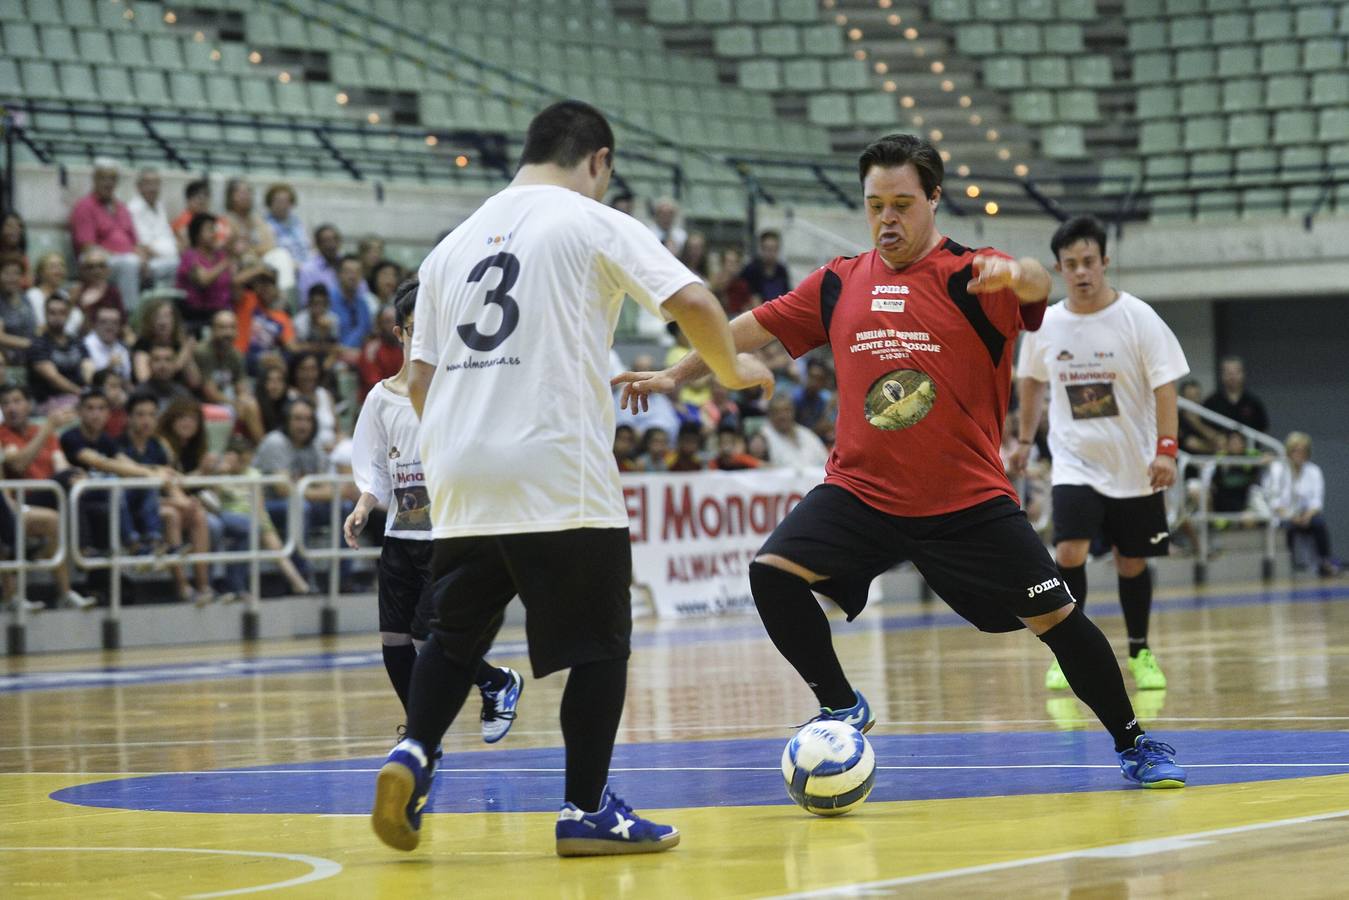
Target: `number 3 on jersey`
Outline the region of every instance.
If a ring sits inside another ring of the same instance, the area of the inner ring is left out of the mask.
[[[518,304],[509,292],[518,279],[520,267],[517,257],[512,254],[503,252],[484,258],[473,269],[466,280],[471,284],[480,281],[490,268],[500,268],[501,279],[498,285],[486,293],[485,304],[499,306],[501,310],[501,322],[493,334],[483,334],[478,328],[476,322],[457,326],[457,331],[462,340],[473,350],[483,352],[494,350],[504,342],[518,326],[520,313]]]

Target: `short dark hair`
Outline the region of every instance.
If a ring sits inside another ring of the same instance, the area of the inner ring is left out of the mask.
[[[1096,243],[1102,256],[1105,256],[1107,244],[1107,232],[1100,220],[1093,216],[1085,215],[1071,218],[1061,224],[1051,238],[1051,252],[1057,261],[1060,250],[1081,240],[1090,240]]]
[[[913,135],[896,133],[881,137],[867,146],[859,156],[859,180],[863,182],[872,167],[877,166],[885,168],[900,167],[906,164],[912,164],[916,170],[926,197],[932,198],[937,188],[941,186],[944,178],[944,167],[940,154],[931,142]]]
[[[310,286],[307,292],[306,300],[310,301],[317,296],[321,296],[326,300],[331,300],[331,293],[325,283],[321,282],[316,282]]]
[[[79,397],[79,405],[83,406],[87,401],[94,400],[101,400],[108,403],[107,395],[100,389],[96,387],[90,387],[82,392]]]
[[[594,152],[607,148],[612,151],[615,142],[612,129],[604,115],[592,105],[577,100],[564,100],[549,106],[534,117],[528,128],[521,157],[521,165],[551,163],[563,168],[570,168]]]
[[[144,391],[135,391],[129,398],[127,402],[127,411],[128,415],[134,414],[135,409],[146,403],[153,405],[158,412],[159,403],[158,399],[153,395]]]
[[[197,213],[191,219],[188,226],[188,233],[189,245],[195,246],[202,231],[208,226],[216,222],[216,217],[208,213]]]
[[[418,295],[419,283],[419,278],[415,275],[402,281],[396,289],[392,299],[399,326],[405,328],[409,318],[413,316]]]
[[[242,455],[246,453],[253,453],[255,450],[253,443],[245,436],[241,434],[233,434],[229,440],[225,449],[226,452],[234,452]]]
[[[198,196],[205,195],[209,197],[210,193],[210,185],[208,179],[196,179],[187,183],[184,190],[185,199],[190,200]]]
[[[112,377],[121,378],[125,382],[127,379],[121,372],[114,368],[108,367],[96,371],[91,379],[91,387],[100,391],[105,391],[107,381]]]
[[[275,183],[268,187],[266,192],[264,201],[265,205],[270,206],[275,196],[280,193],[285,193],[289,195],[293,206],[298,206],[298,197],[293,187],[287,183],[282,182],[280,183]]]
[[[332,231],[340,237],[340,231],[336,226],[329,223],[325,223],[319,225],[314,231],[314,237],[316,244],[319,237],[326,229]]]
[[[348,262],[354,262],[362,266],[362,262],[359,256],[355,254],[348,253],[340,257],[338,262],[336,268],[339,269]]]
[[[0,400],[4,399],[14,392],[21,392],[28,400],[32,401],[34,396],[31,390],[27,385],[15,382],[7,382],[0,386]]]
[[[760,243],[766,240],[771,239],[776,240],[780,245],[782,242],[782,235],[778,230],[772,229],[767,229],[759,233],[758,239]]]
[[[11,255],[6,255],[0,256],[0,270],[11,267],[19,268],[22,272],[23,266],[23,259],[18,255]]]

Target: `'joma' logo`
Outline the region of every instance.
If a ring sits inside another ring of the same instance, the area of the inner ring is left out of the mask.
[[[1053,578],[1027,588],[1028,594],[1028,598],[1032,598],[1062,584],[1059,578]]]

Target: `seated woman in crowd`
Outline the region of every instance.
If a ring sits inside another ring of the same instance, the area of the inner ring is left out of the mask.
[[[69,295],[67,289],[68,270],[65,255],[58,251],[49,251],[38,258],[34,272],[33,286],[28,289],[25,296],[32,310],[39,329],[45,324],[45,305],[48,298],[55,294],[60,294],[68,299]]]
[[[289,376],[289,398],[304,400],[315,410],[317,431],[316,442],[325,453],[330,452],[337,442],[337,429],[336,406],[332,392],[322,384],[323,370],[318,356],[313,353],[300,353],[291,358]]]
[[[1312,441],[1306,433],[1294,431],[1285,440],[1286,459],[1271,466],[1265,488],[1272,510],[1282,521],[1289,549],[1297,564],[1296,545],[1301,538],[1310,538],[1315,550],[1319,575],[1329,577],[1338,574],[1339,566],[1332,556],[1330,538],[1324,514],[1325,480],[1320,467],[1311,461]]]
[[[232,178],[227,182],[225,190],[225,212],[223,217],[229,222],[234,257],[239,264],[245,266],[256,265],[262,257],[276,246],[276,238],[270,225],[254,209],[254,189],[244,178]]]
[[[177,287],[186,293],[182,303],[182,313],[185,324],[194,337],[206,325],[218,310],[233,308],[233,281],[237,267],[235,259],[217,244],[216,218],[204,212],[193,216],[188,226],[189,247],[182,252],[177,277]]]
[[[133,376],[137,384],[147,381],[151,377],[150,356],[152,350],[158,346],[170,347],[174,352],[174,372],[187,386],[194,388],[200,384],[200,374],[195,361],[196,339],[187,333],[175,303],[167,298],[150,302],[142,311],[140,335],[132,347],[133,365]]]
[[[90,246],[80,256],[77,279],[69,292],[71,310],[66,327],[67,332],[80,337],[91,330],[99,309],[111,309],[117,311],[123,322],[127,322],[127,312],[120,290],[110,280],[111,273],[109,255],[102,247]]]
[[[22,284],[22,271],[18,259],[13,257],[0,257],[0,350],[5,365],[16,366],[24,365],[27,351],[39,329],[37,318],[23,293]]]
[[[20,266],[20,276],[22,285],[25,289],[30,281],[30,266],[27,254],[28,244],[25,222],[16,211],[9,210],[0,217],[0,259],[14,259]]]
[[[214,473],[216,460],[207,450],[206,437],[200,404],[195,399],[181,398],[168,404],[159,417],[156,436],[168,451],[170,467],[183,476],[209,475]],[[192,553],[209,553],[212,544],[205,497],[199,489],[185,489],[174,483],[165,493],[166,502],[176,509],[190,540]],[[180,585],[180,596],[201,605],[212,602],[215,598],[210,583],[210,564],[202,562],[194,563],[197,591],[189,597]]]
[[[372,312],[376,312],[391,304],[396,288],[403,278],[401,267],[396,263],[386,259],[376,263],[367,279],[367,285],[369,289],[369,297],[374,306]]]

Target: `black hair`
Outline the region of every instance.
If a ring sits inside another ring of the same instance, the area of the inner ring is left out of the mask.
[[[242,434],[233,434],[226,445],[225,452],[233,452],[242,455],[246,453],[253,453],[255,449],[254,445],[247,437]]]
[[[733,416],[727,415],[722,418],[716,430],[718,435],[730,433],[738,436],[742,434],[738,423]]]
[[[916,170],[925,195],[930,199],[941,185],[944,177],[944,166],[938,150],[929,141],[913,135],[896,133],[879,138],[864,149],[859,158],[859,180],[863,182],[871,168],[875,166],[889,168],[912,164]]]
[[[15,382],[7,382],[0,386],[0,399],[4,398],[16,391],[21,392],[30,402],[35,398],[31,390],[27,385]]]
[[[314,239],[317,244],[320,234],[326,230],[330,230],[337,234],[340,238],[340,231],[333,225],[329,223],[325,223],[319,225],[314,231]]]
[[[197,213],[191,219],[188,226],[188,236],[190,245],[195,247],[202,231],[208,226],[216,222],[216,217],[208,213]]]
[[[190,200],[197,196],[203,195],[210,196],[210,185],[208,179],[196,179],[187,183],[184,190],[185,199]]]
[[[759,234],[758,239],[760,243],[766,240],[771,239],[776,240],[780,245],[782,242],[782,236],[780,232],[774,229],[766,229]]]
[[[19,254],[26,254],[28,250],[28,243],[27,226],[22,216],[15,209],[10,209],[5,211],[0,217],[0,224],[12,218],[18,221],[20,228],[20,233],[18,243],[15,249]]]
[[[138,390],[132,394],[128,399],[126,407],[128,415],[133,414],[136,408],[141,405],[148,402],[155,406],[158,412],[159,403],[158,399],[150,393]]]
[[[402,281],[396,289],[391,302],[396,310],[397,322],[400,327],[406,328],[408,320],[414,314],[419,288],[419,278],[415,275]]]
[[[97,390],[106,394],[106,384],[109,378],[114,377],[122,378],[125,383],[128,380],[122,373],[112,368],[105,368],[96,371],[91,379],[91,389]]]
[[[695,435],[701,437],[701,425],[697,422],[682,422],[678,430],[677,437],[683,437],[689,435]]]
[[[108,402],[106,394],[100,389],[96,387],[89,387],[80,394],[78,402],[81,407],[86,401],[98,399]]]
[[[296,407],[302,405],[308,408],[314,418],[314,425],[309,439],[304,446],[311,446],[317,438],[318,434],[317,409],[314,403],[302,397],[296,397],[289,400],[284,407],[281,429],[289,439],[288,427],[290,415]]]
[[[311,301],[316,296],[322,296],[327,300],[331,301],[331,294],[326,284],[322,282],[317,282],[311,285],[307,293],[306,301]]]
[[[1061,249],[1082,240],[1095,241],[1102,257],[1106,256],[1107,233],[1104,225],[1094,216],[1084,215],[1071,218],[1061,224],[1053,234],[1050,244],[1052,254],[1057,261]]]
[[[358,265],[362,265],[360,257],[356,254],[348,253],[340,257],[335,268],[340,270],[341,266],[350,261],[355,261]]]
[[[625,432],[636,437],[636,431],[631,425],[625,424],[618,424],[615,429],[615,437],[620,433]]]
[[[612,151],[615,141],[612,129],[604,115],[592,105],[577,100],[564,100],[549,106],[534,117],[528,128],[521,157],[521,165],[551,163],[563,168],[570,168],[596,151],[607,148]]]
[[[393,268],[396,274],[401,276],[402,270],[398,264],[388,259],[380,259],[372,268],[366,280],[368,288],[373,293],[376,289],[376,282],[379,275],[385,268]]]

